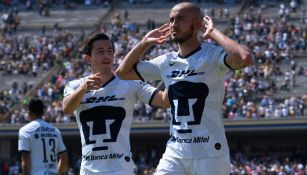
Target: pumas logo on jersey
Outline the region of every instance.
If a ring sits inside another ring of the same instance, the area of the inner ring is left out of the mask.
[[[116,95],[112,95],[114,96],[109,96],[95,97],[85,98],[87,99],[83,102],[80,103],[82,104],[93,103],[97,103],[109,101],[114,101],[123,100],[126,98],[117,98]]]
[[[193,70],[176,70],[171,72],[171,75],[167,75],[167,78],[174,78],[186,76],[190,76],[201,75],[205,73],[206,72],[195,72],[195,69],[191,69]]]

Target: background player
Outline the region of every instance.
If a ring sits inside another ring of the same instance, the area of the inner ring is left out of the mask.
[[[44,105],[42,101],[38,99],[30,99],[28,106],[28,117],[31,122],[24,126],[19,130],[19,134],[18,149],[21,153],[22,174],[25,175],[32,174],[30,175],[55,174],[62,174],[68,170],[68,158],[65,145],[64,145],[60,131],[52,125],[43,120],[42,117],[44,114]]]
[[[158,80],[162,79],[168,91],[168,95],[171,105],[170,139],[167,144],[166,150],[156,170],[157,175],[164,174],[179,175],[183,174],[208,175],[224,175],[230,173],[230,167],[229,150],[222,121],[222,106],[224,95],[224,76],[228,70],[235,70],[244,68],[251,64],[252,56],[248,48],[237,43],[226,36],[214,27],[211,17],[206,16],[203,18],[200,8],[191,3],[184,2],[173,7],[170,13],[170,21],[161,27],[150,32],[144,36],[143,40],[136,45],[125,58],[118,68],[116,72],[119,77],[125,79]],[[139,61],[144,52],[153,44],[162,44],[170,37],[178,44],[179,52],[170,52],[149,61]],[[198,38],[198,31],[203,31],[202,38],[214,40],[219,45],[215,45],[211,43],[201,43]]]
[[[82,148],[82,160],[80,174],[93,174],[132,175],[135,166],[132,160],[129,135],[133,116],[134,105],[137,99],[149,104],[166,108],[170,105],[164,93],[145,83],[140,81],[125,81],[118,78],[113,74],[112,69],[114,58],[114,44],[105,33],[97,33],[89,36],[85,43],[83,48],[86,62],[90,64],[92,72],[89,76],[69,82],[66,86],[64,91],[63,108],[64,112],[70,114],[74,112],[76,117],[81,136]]]

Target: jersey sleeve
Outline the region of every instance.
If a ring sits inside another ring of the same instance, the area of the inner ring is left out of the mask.
[[[30,134],[25,131],[22,129],[19,130],[18,147],[18,151],[26,152],[30,152]]]
[[[138,85],[138,89],[136,95],[137,93],[137,99],[143,102],[151,105],[153,98],[158,91],[158,89],[152,86],[145,82],[141,81],[137,81]]]
[[[137,73],[139,77],[142,81],[146,81],[161,80],[161,77],[160,68],[163,61],[164,55],[157,57],[149,61],[142,61],[137,64],[135,68],[135,72]]]
[[[220,71],[225,72],[229,70],[232,70],[230,66],[229,65],[228,66],[226,62],[227,52],[220,46],[214,46],[212,50],[211,51],[211,57],[214,58],[217,63],[218,67]]]
[[[58,139],[59,137],[58,146],[58,150],[57,154],[61,153],[65,151],[66,151],[66,147],[63,141],[61,134],[61,133],[58,129],[58,136],[59,134]]]
[[[75,81],[68,82],[65,87],[64,90],[64,97],[68,96],[69,95],[75,91],[80,85],[82,81],[80,80],[73,80]]]

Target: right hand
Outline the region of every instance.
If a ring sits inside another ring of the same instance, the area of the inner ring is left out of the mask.
[[[170,36],[169,27],[169,23],[165,23],[165,24],[158,28],[151,31],[144,36],[143,41],[150,45],[153,44],[161,44],[168,40],[169,36]]]
[[[209,39],[211,38],[211,34],[214,29],[214,25],[211,17],[207,16],[206,15],[203,19],[202,23],[201,30],[203,33],[203,38],[205,39]]]
[[[100,73],[94,73],[96,74],[92,74],[86,78],[85,79],[82,84],[81,87],[86,92],[92,90],[97,90],[102,87],[103,84],[102,79],[100,75]]]

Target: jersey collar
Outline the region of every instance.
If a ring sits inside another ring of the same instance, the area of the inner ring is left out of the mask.
[[[200,50],[201,50],[201,46],[200,46],[193,51],[184,57],[179,54],[181,53],[178,53],[178,57],[181,58],[185,59],[189,57],[194,54]]]
[[[104,83],[102,87],[105,87],[107,85],[116,78],[114,74],[113,75],[110,80],[109,80],[105,83]]]

